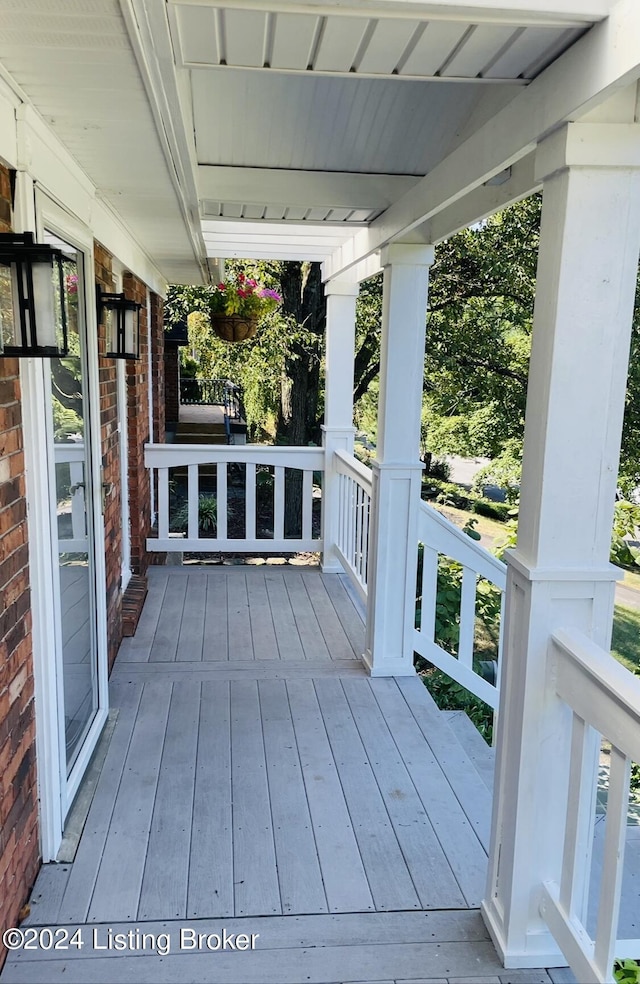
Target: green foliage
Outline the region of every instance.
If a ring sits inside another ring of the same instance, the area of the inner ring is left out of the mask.
[[[610,558],[612,563],[625,567],[640,566],[640,551],[629,543],[625,536],[637,537],[640,526],[640,506],[627,500],[618,500],[615,505]]]
[[[198,498],[198,523],[199,533],[212,534],[215,530],[217,519],[217,500],[215,496],[210,494],[200,494]],[[173,513],[171,524],[171,532],[187,532],[188,528],[188,504],[184,503]]]
[[[435,458],[430,458],[427,472],[428,478],[434,478],[445,482],[449,482],[451,472],[450,465],[446,461]]]
[[[282,307],[262,316],[257,334],[251,340],[230,344],[217,338],[210,328],[210,313],[220,302],[221,291],[216,287],[174,286],[169,288],[166,309],[166,319],[169,324],[188,319],[189,352],[183,348],[182,362],[193,371],[194,361],[196,378],[225,377],[242,386],[246,418],[251,440],[275,439],[276,431],[290,443],[305,444],[318,438],[322,407],[321,368],[324,339],[324,294],[320,304],[316,303],[321,284],[318,264],[251,261],[227,261],[228,280],[238,283],[241,275],[264,285],[264,289],[283,295]]]
[[[74,409],[66,406],[54,395],[52,397],[54,440],[60,442],[66,441],[71,435],[82,434],[83,430],[83,426],[82,419]]]
[[[509,441],[522,441],[541,207],[539,196],[534,196],[439,244],[430,278],[430,295],[425,366],[428,447],[432,452],[497,457]]]
[[[513,511],[512,506],[507,503],[495,502],[489,499],[479,498],[472,501],[471,506],[473,512],[502,522],[506,521]]]
[[[485,740],[490,744],[492,743],[493,721],[493,712],[490,707],[440,670],[432,669],[425,673],[423,680],[438,707],[443,710],[460,710],[465,712]]]
[[[498,503],[471,492],[467,492],[463,486],[433,478],[429,475],[423,480],[422,489],[422,496],[426,499],[435,499],[438,504],[464,510],[469,510],[481,515],[504,522],[512,515],[514,510],[512,506],[506,503]]]
[[[275,310],[282,298],[278,292],[271,288],[265,288],[254,278],[247,275],[241,270],[231,272],[224,282],[212,286],[209,290],[209,309],[211,314],[237,315],[248,318],[261,318]]]
[[[514,504],[518,501],[522,466],[522,445],[520,440],[515,438],[506,441],[501,453],[475,474],[473,485],[473,490],[483,495],[488,486],[492,485],[505,490],[507,502]]]
[[[616,961],[614,967],[614,977],[619,984],[640,984],[640,963],[634,960],[626,959]]]

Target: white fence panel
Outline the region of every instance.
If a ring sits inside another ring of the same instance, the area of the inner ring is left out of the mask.
[[[494,708],[498,706],[498,687],[486,680],[475,671],[473,665],[478,577],[493,583],[501,593],[500,635],[498,642],[498,659],[502,648],[502,616],[506,583],[506,566],[474,540],[426,503],[420,502],[418,519],[418,538],[422,548],[422,569],[415,592],[421,599],[420,619],[414,630],[414,648],[417,653]],[[438,583],[438,565],[440,557],[455,561],[462,569],[457,656],[451,654],[436,642],[436,610]]]
[[[621,939],[617,938],[627,833],[631,762],[640,762],[640,681],[591,640],[574,630],[560,630],[552,636],[549,671],[557,694],[573,711],[569,789],[564,838],[562,870],[558,882],[547,881],[542,888],[541,913],[579,980],[592,980],[598,984],[612,984],[614,958],[637,958],[640,954],[640,939]],[[595,933],[592,939],[586,927],[586,902],[589,892],[598,753],[602,738],[611,743],[610,769],[600,891],[598,900]]]
[[[361,599],[366,603],[369,547],[369,535],[372,491],[372,472],[354,457],[342,451],[336,451],[335,456],[335,465],[339,478],[338,541],[335,546],[337,556]]]
[[[159,445],[145,446],[145,465],[155,473],[158,489],[158,535],[147,539],[147,549],[154,551],[181,552],[271,552],[322,551],[322,538],[313,536],[313,475],[324,470],[324,458],[322,449],[252,445],[221,446],[215,445]],[[257,536],[256,509],[259,495],[258,486],[259,476],[273,473],[273,532],[271,536]],[[287,474],[289,470],[301,472],[302,501],[299,520],[300,536],[285,536],[285,520],[287,500]],[[171,499],[175,498],[176,470],[184,476],[179,480],[186,483],[186,516],[182,525],[182,537],[171,535],[172,526],[176,526],[176,508],[171,515]],[[215,534],[203,529],[200,514],[208,498],[215,498]],[[229,536],[229,523],[239,502],[243,503],[245,536]],[[230,465],[244,465],[244,481],[239,489],[236,476],[231,477]],[[213,491],[203,492],[207,482]]]

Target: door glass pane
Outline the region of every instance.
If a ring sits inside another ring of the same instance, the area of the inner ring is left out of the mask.
[[[82,292],[82,254],[70,245],[48,234],[45,240],[63,250],[66,258],[64,283],[69,326],[69,354],[63,358],[51,358],[50,363],[51,405],[54,444],[57,554],[59,574],[64,706],[64,726],[67,772],[71,770],[97,709],[97,667],[92,529],[89,519],[91,509],[88,407],[84,321],[84,298]]]

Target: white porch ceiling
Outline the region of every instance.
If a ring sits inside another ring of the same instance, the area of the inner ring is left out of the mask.
[[[570,18],[567,23],[546,24],[524,23],[518,18],[505,16],[490,23],[478,23],[469,16],[446,19],[446,10],[438,18],[405,10],[402,17],[366,15],[356,8],[333,9],[321,13],[257,8],[250,3],[219,5],[179,3],[173,8],[182,67],[195,68],[222,66],[282,71],[424,79],[470,79],[485,83],[500,80],[523,82],[533,78],[586,28]]]
[[[209,256],[223,258],[243,258],[293,260],[301,260],[323,262],[353,235],[353,226],[345,223],[341,225],[309,222],[271,222],[267,224],[253,221],[230,221],[206,219],[202,223],[204,238]]]
[[[167,158],[127,27],[118,0],[3,0],[0,21],[0,63],[12,81],[19,86],[97,188],[100,195],[122,219],[136,240],[145,248],[167,280],[200,279],[198,256],[203,246],[193,240],[194,227],[190,228]]]
[[[169,279],[197,281],[206,249],[208,256],[236,255],[253,245],[256,257],[259,237],[271,239],[272,256],[294,250],[294,230],[308,259],[344,243],[358,226],[381,221],[385,213],[486,121],[517,97],[532,79],[609,11],[611,0],[295,0],[1,0],[0,68],[23,96],[35,106],[96,187]]]

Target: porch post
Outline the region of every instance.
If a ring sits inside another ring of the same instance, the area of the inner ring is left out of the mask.
[[[434,247],[429,245],[395,244],[384,249],[381,257],[384,279],[377,456],[373,464],[373,491],[371,520],[365,662],[373,676],[410,675],[414,673],[412,640],[414,621],[417,556],[417,508],[420,496],[422,466],[419,459],[420,421],[423,385],[425,334],[429,267],[433,261]]]
[[[325,374],[325,409],[323,430],[323,444],[325,455],[322,510],[322,531],[323,541],[322,570],[326,573],[335,573],[343,570],[335,551],[338,529],[338,476],[335,470],[333,457],[336,450],[343,450],[352,455],[354,446],[353,403],[356,305],[359,288],[358,282],[335,280],[324,285],[327,298]]]
[[[539,144],[536,157],[538,177],[543,181],[544,197],[527,407],[518,545],[507,559],[509,569],[492,834],[484,917],[507,968],[565,963],[539,912],[540,886],[547,878],[560,883],[566,804],[571,716],[556,696],[546,674],[550,633],[561,627],[578,629],[609,650],[616,571],[608,562],[625,396],[631,324],[640,244],[640,125],[570,123]]]

